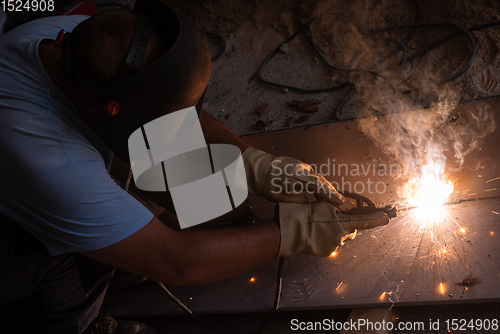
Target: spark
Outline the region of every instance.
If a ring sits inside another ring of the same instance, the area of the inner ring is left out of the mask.
[[[485,192],[494,191],[498,189],[496,188],[493,188],[485,190]]]
[[[494,231],[490,231],[490,235],[494,236],[493,235],[495,234]]]
[[[337,254],[335,251],[330,254],[331,257],[335,257]]]
[[[445,292],[445,291],[443,283],[440,283],[439,286],[439,290],[443,295]]]
[[[343,282],[343,281],[337,286],[336,291],[342,286]]]
[[[250,280],[250,282],[254,282],[255,280],[255,278],[253,276]]]
[[[383,292],[379,298],[381,300],[383,300],[385,298],[386,294],[386,292]]]
[[[500,179],[500,175],[499,177],[494,178],[487,181],[485,182],[487,183]]]
[[[469,193],[468,195],[473,196],[471,195],[476,195],[478,193]]]
[[[492,211],[492,213],[499,215],[500,215],[500,213],[496,212],[497,211]]]
[[[444,165],[434,162],[432,162],[423,167],[423,171],[420,178],[415,178],[409,181],[406,186],[405,192],[407,196],[409,205],[416,207],[414,212],[418,221],[423,224],[435,222],[442,218],[444,210],[443,205],[448,199],[453,192],[454,186],[451,181],[445,181],[443,174]]]
[[[448,217],[459,227],[461,232],[464,233],[467,231],[467,230],[463,228],[463,227],[459,225],[457,221],[450,215],[446,212],[445,212]]]

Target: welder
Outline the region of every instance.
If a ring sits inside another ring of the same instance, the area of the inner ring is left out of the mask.
[[[249,270],[275,258],[301,253],[326,257],[356,231],[386,224],[389,218],[382,212],[358,215],[346,214],[354,205],[335,190],[331,184],[308,165],[290,157],[277,157],[250,147],[223,125],[202,112],[199,117],[207,143],[226,143],[236,145],[242,152],[249,192],[279,203],[275,221],[247,227],[196,231],[180,231],[170,228],[176,217],[142,196],[125,191],[109,174],[113,154],[128,162],[127,140],[131,133],[144,124],[169,113],[196,105],[200,109],[211,72],[210,53],[203,36],[166,5],[154,0],[139,0],[132,11],[122,9],[105,11],[89,18],[85,16],[67,16],[43,18],[17,27],[0,38],[0,171],[2,175],[0,182],[0,237],[2,241],[0,259],[0,303],[7,303],[32,295],[38,296],[37,311],[42,332],[54,334],[91,333],[156,333],[144,325],[129,321],[116,321],[101,311],[102,301],[114,275],[137,283],[144,277],[176,286],[211,282]],[[318,200],[310,203],[303,193],[272,191],[277,184],[282,190],[289,180],[305,184]],[[286,169],[286,173],[275,172]]]

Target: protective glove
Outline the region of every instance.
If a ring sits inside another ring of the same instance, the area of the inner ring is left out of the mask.
[[[340,211],[345,212],[350,210],[356,206],[338,192],[326,178],[320,174],[315,172],[311,166],[294,158],[288,157],[276,157],[268,153],[249,147],[242,154],[245,168],[248,186],[248,191],[250,194],[262,196],[274,202],[309,203],[307,197],[299,192],[309,192],[315,195],[316,198],[324,200],[338,207]]]
[[[390,221],[385,213],[380,211],[364,214],[351,214],[351,215],[340,213],[338,208],[325,201],[319,200],[315,202],[306,204],[294,203],[279,203],[279,214],[281,241],[278,257],[293,255],[300,252],[308,255],[323,256],[328,256],[339,246],[343,245],[345,241],[355,237],[357,230],[373,228],[379,226],[385,225]]]

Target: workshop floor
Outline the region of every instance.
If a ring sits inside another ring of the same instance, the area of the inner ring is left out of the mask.
[[[350,91],[349,87],[333,92],[314,94],[304,94],[263,84],[258,78],[259,68],[267,57],[278,45],[299,28],[298,19],[304,23],[311,19],[322,16],[308,27],[313,41],[332,63],[338,66],[368,69],[396,50],[396,44],[373,38],[361,31],[416,22],[416,14],[420,13],[420,23],[452,22],[468,28],[500,19],[496,0],[461,1],[449,0],[435,1],[429,0],[407,1],[393,0],[354,1],[346,0],[292,1],[282,0],[264,1],[226,0],[196,1],[170,0],[169,3],[183,11],[188,18],[203,30],[219,32],[228,41],[224,55],[215,62],[204,109],[240,135],[333,121],[339,106]],[[305,88],[323,88],[338,85],[348,80],[359,88],[337,115],[340,120],[355,116],[359,107],[368,101],[366,88],[374,84],[371,77],[329,69],[312,49],[303,34],[299,34],[292,42],[282,47],[266,68],[263,78],[280,83]],[[473,32],[477,45],[477,55],[470,69],[451,83],[452,90],[463,100],[489,95],[500,94],[500,29],[499,26]],[[471,54],[469,39],[462,35],[411,61],[394,79],[396,84],[410,88],[437,82],[451,76],[467,63]],[[407,46],[409,56],[458,29],[450,26],[438,26],[431,29],[403,29],[390,32],[390,36],[403,41],[412,36]],[[396,55],[372,70],[390,77],[399,67],[403,52],[399,50]],[[298,111],[291,100],[325,99],[318,112],[308,113]],[[210,40],[215,52],[218,39]],[[256,112],[257,108],[266,105],[265,111]]]

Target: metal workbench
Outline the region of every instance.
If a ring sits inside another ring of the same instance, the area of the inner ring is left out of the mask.
[[[494,179],[500,175],[499,130],[485,139],[481,151],[475,151],[468,156],[462,169],[450,176],[457,183],[452,197],[455,202],[446,206],[447,213],[440,222],[426,226],[416,224],[411,211],[403,211],[386,226],[367,231],[361,231],[356,238],[340,249],[334,257],[318,258],[299,254],[286,259],[283,274],[283,292],[280,310],[295,310],[372,307],[393,305],[408,305],[500,301],[500,179]],[[356,120],[316,126],[305,129],[297,129],[250,136],[245,139],[253,146],[280,155],[293,156],[306,162],[318,165],[325,163],[360,163],[382,165],[396,162],[377,149],[370,139],[360,133]],[[196,313],[250,312],[267,310],[272,307],[277,264],[277,259],[249,272],[211,284],[172,288],[172,292]],[[143,284],[112,295],[106,301],[109,312],[114,316],[170,315],[183,313],[156,284]],[[380,205],[398,201],[396,190],[403,180],[377,174],[358,176],[344,175],[344,182],[356,183],[370,177],[372,182],[383,182],[388,189],[384,194],[363,194],[374,199]],[[274,206],[263,199],[250,198],[259,220],[269,218]],[[500,101],[496,99],[461,106],[467,108],[488,106],[496,113],[496,123],[500,124]],[[339,176],[328,175],[328,180],[340,182]]]

